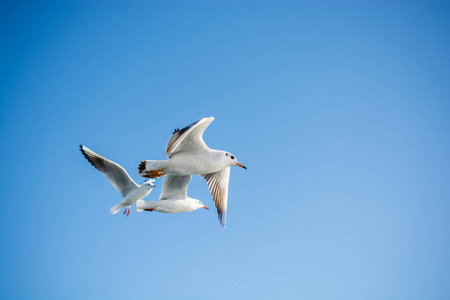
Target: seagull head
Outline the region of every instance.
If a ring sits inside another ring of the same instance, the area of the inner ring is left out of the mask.
[[[147,179],[147,181],[146,179],[142,185],[143,186],[149,189],[153,188],[154,187],[156,186],[152,183],[156,180],[152,179]]]
[[[209,208],[204,205],[201,201],[194,199],[192,199],[194,208],[194,210],[202,208],[209,210]]]
[[[242,168],[247,169],[245,166],[239,163],[234,155],[228,152],[225,152],[225,156],[228,164],[230,166],[238,166]]]

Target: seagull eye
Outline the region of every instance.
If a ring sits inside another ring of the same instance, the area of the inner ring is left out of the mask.
[[[226,156],[228,156],[228,153],[226,153]]]
[[[231,159],[234,159],[236,157],[232,156],[231,155]]]

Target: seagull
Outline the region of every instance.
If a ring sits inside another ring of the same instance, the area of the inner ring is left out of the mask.
[[[203,205],[201,201],[193,198],[187,197],[187,188],[192,176],[193,175],[166,175],[164,179],[160,197],[158,202],[150,201],[138,200],[136,204],[136,208],[138,212],[147,211],[154,211],[166,213],[172,213],[189,212],[202,208],[210,210],[209,208]]]
[[[167,174],[172,175],[200,175],[206,180],[216,207],[221,227],[225,229],[228,195],[228,186],[231,166],[238,166],[247,169],[245,166],[239,163],[234,155],[226,151],[210,149],[204,142],[202,137],[205,130],[214,120],[214,117],[208,117],[193,123],[180,130],[175,130],[166,147],[166,155],[168,159],[164,161],[146,160],[141,162],[138,169],[141,176],[148,178],[157,178]]]
[[[117,190],[121,193],[123,200],[118,204],[110,208],[110,212],[115,215],[121,208],[125,207],[124,215],[127,214],[127,217],[130,213],[130,206],[136,203],[136,201],[145,198],[152,190],[154,186],[153,181],[155,180],[148,180],[138,186],[131,178],[124,168],[118,164],[101,156],[83,145],[80,145],[80,150],[86,158],[97,170],[101,172],[114,187]]]

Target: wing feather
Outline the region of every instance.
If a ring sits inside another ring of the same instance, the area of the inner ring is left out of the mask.
[[[191,175],[165,175],[159,200],[165,200],[169,199],[173,200],[178,199],[187,199],[187,188],[192,177]]]
[[[228,200],[228,188],[230,173],[230,167],[228,167],[218,172],[201,175],[207,182],[216,207],[220,224],[222,228],[226,227],[227,202]]]
[[[104,174],[108,181],[113,185],[115,189],[119,191],[124,198],[128,193],[134,189],[138,188],[138,186],[131,178],[124,168],[118,164],[101,156],[88,148],[80,144],[80,149],[83,154],[90,163],[99,171]]]
[[[205,130],[214,119],[213,117],[207,117],[209,118],[204,118],[191,124],[180,130],[175,130],[166,147],[166,156],[170,158],[180,152],[189,153],[197,153],[202,152],[210,148],[204,143],[202,136]]]

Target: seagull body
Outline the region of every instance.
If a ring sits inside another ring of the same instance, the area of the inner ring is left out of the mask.
[[[136,208],[138,212],[147,211],[154,211],[166,213],[171,213],[190,212],[202,208],[209,209],[198,200],[193,198],[187,197],[187,188],[192,176],[190,175],[167,175],[165,176],[160,197],[158,202],[138,200],[136,204]]]
[[[99,171],[104,174],[108,181],[121,193],[123,200],[118,204],[110,208],[111,214],[116,214],[121,208],[125,207],[125,212],[128,216],[130,212],[130,206],[136,203],[136,201],[145,198],[152,190],[154,186],[151,179],[138,186],[131,178],[124,168],[118,164],[101,156],[83,145],[80,145],[80,150],[89,162]]]
[[[225,155],[225,151],[211,150],[200,153],[180,153],[171,157],[171,158],[165,161],[158,161],[148,160],[144,161],[147,167],[157,170],[163,169],[162,173],[174,175],[199,175],[213,173],[220,171],[229,166],[229,160]],[[144,177],[151,178],[151,171],[146,173],[147,169],[139,173]],[[159,174],[154,177],[160,177]]]
[[[221,226],[224,228],[226,224],[226,217],[228,194],[228,185],[231,166],[238,166],[246,169],[246,167],[239,163],[234,155],[226,151],[210,149],[204,142],[202,137],[205,130],[215,118],[209,116],[191,124],[180,130],[175,130],[166,147],[166,155],[168,159],[164,161],[144,160],[139,166],[139,174],[144,177],[149,178],[157,178],[167,174],[172,175],[199,175],[206,179],[218,213]]]
[[[190,212],[196,210],[200,208],[206,208],[201,204],[197,206],[198,200],[191,198],[186,199],[178,200],[152,201],[137,200],[136,204],[136,208],[138,212],[147,211],[153,211],[167,213],[173,213]]]

